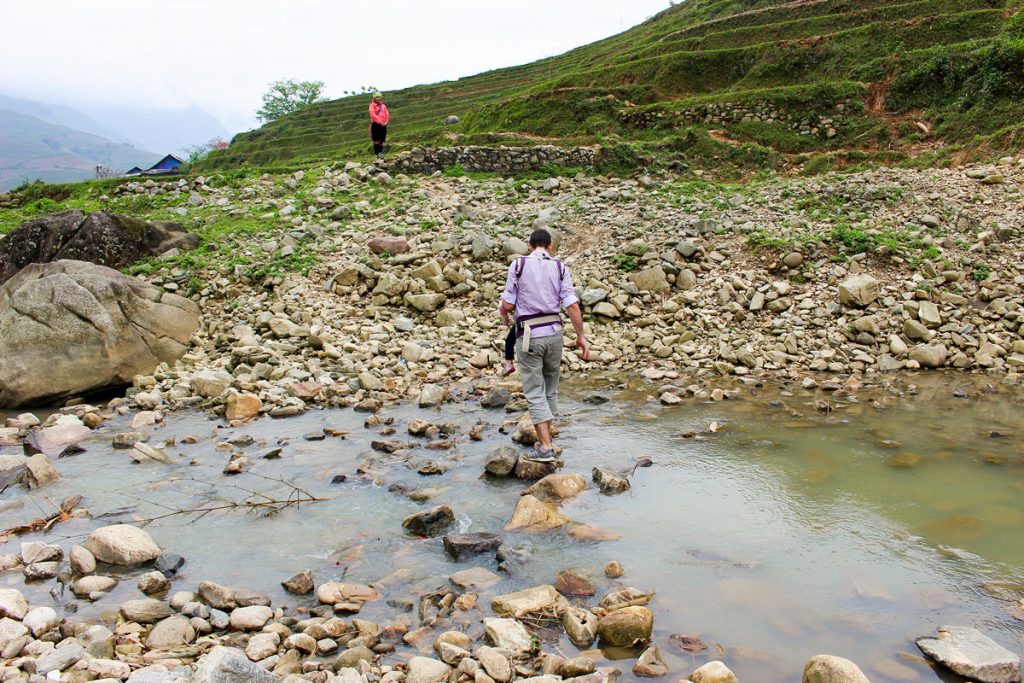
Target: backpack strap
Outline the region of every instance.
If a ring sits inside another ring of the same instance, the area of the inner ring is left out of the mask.
[[[521,256],[517,259],[516,276],[517,280],[521,278],[522,273],[525,266],[525,262],[527,257]]]

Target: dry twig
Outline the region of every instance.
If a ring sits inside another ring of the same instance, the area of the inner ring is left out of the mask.
[[[0,543],[6,542],[13,536],[18,536],[37,531],[48,531],[56,524],[70,519],[74,510],[82,500],[82,495],[73,495],[62,501],[58,511],[52,515],[41,517],[27,524],[6,529],[0,532]]]

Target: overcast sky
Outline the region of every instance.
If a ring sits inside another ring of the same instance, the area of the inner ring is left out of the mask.
[[[64,104],[95,102],[178,108],[194,102],[217,116],[232,133],[256,126],[253,114],[268,83],[283,78],[325,81],[327,97],[336,97],[365,85],[385,90],[451,79],[553,55],[621,31],[670,6],[665,0],[278,0],[39,0],[2,3],[5,27],[0,40],[0,94]]]

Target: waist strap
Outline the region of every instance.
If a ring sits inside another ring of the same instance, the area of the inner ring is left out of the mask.
[[[522,338],[522,350],[527,353],[530,347],[531,329],[550,326],[557,324],[561,324],[561,318],[559,314],[539,314],[525,317],[517,320],[517,336]]]

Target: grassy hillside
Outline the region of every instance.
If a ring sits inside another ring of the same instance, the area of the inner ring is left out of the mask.
[[[567,145],[600,143],[618,148],[622,159],[671,163],[698,160],[742,170],[746,166],[807,164],[828,167],[877,160],[892,162],[918,157],[923,164],[968,155],[989,155],[1018,146],[1024,113],[1024,29],[1019,0],[687,0],[625,32],[556,57],[460,79],[386,93],[393,120],[389,130],[393,152],[419,144],[535,144],[538,140]],[[212,155],[206,166],[219,169],[243,164],[286,167],[368,153],[366,97],[350,97],[316,105],[234,138],[229,149]],[[679,121],[672,112],[736,102],[786,110],[787,121]],[[832,135],[802,133],[794,120],[830,117],[840,100],[850,101]],[[636,110],[662,113],[659,125],[636,125]],[[446,127],[443,120],[454,113],[461,123]]]

